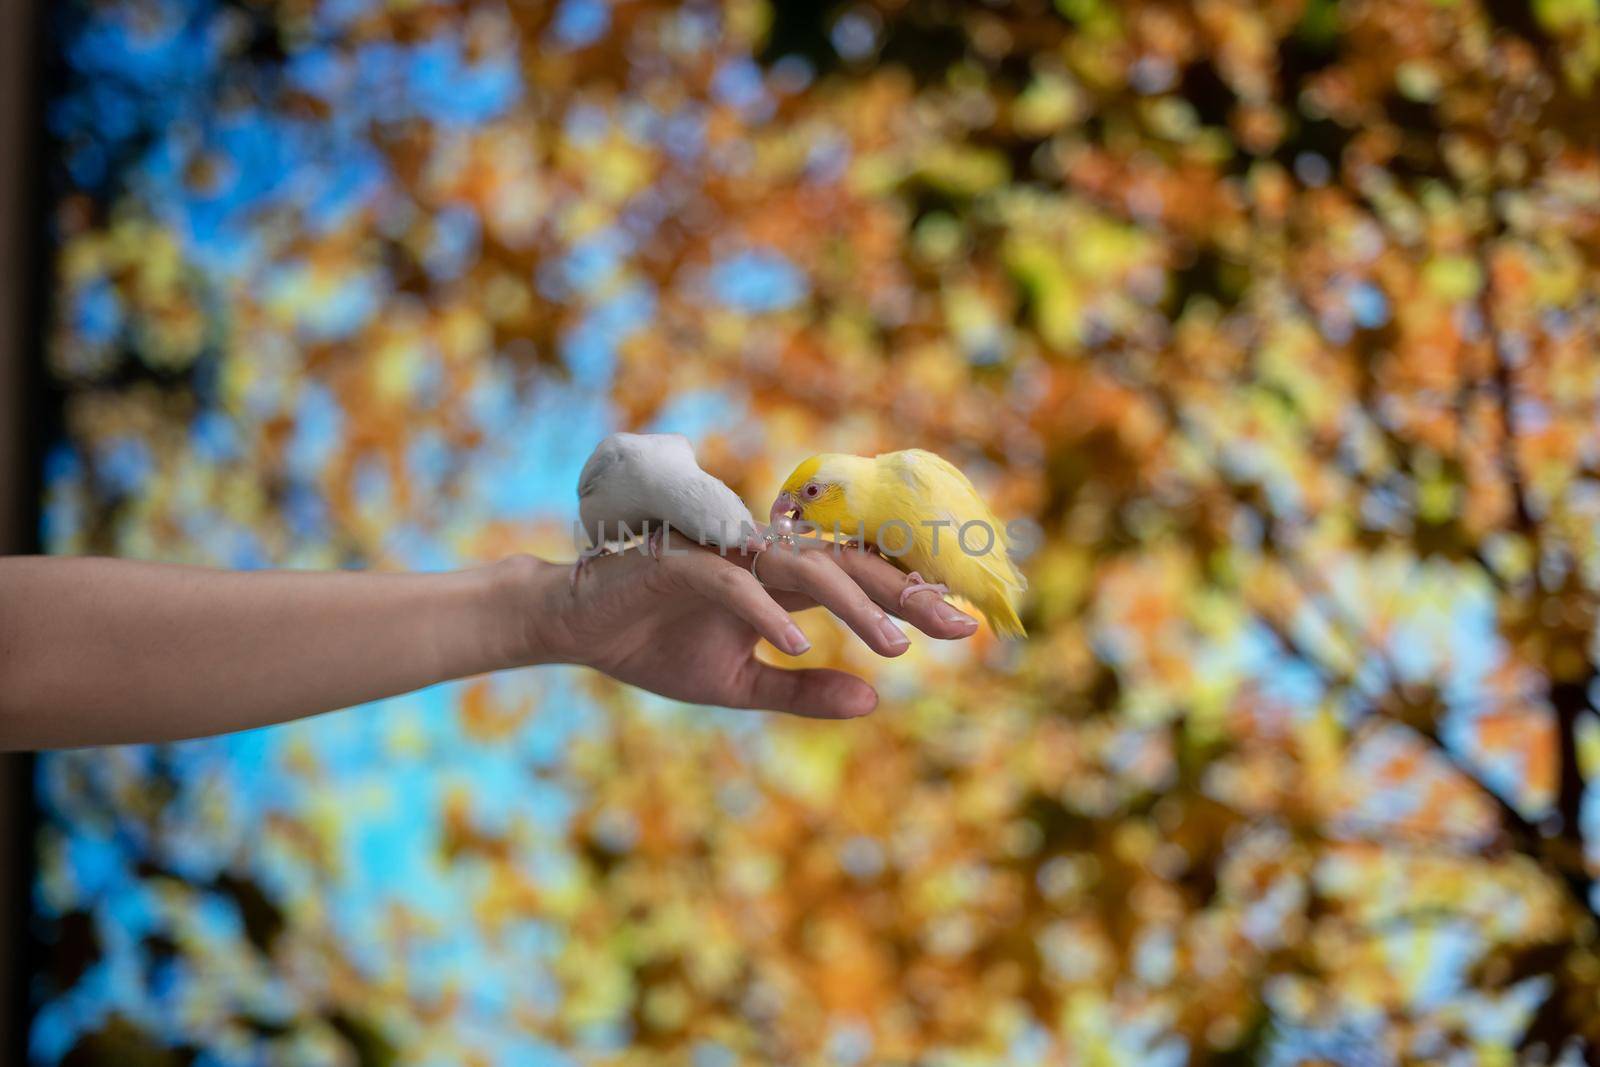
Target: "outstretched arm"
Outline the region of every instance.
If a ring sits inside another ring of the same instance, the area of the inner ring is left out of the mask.
[[[515,666],[560,662],[588,665],[630,683],[685,700],[837,718],[867,713],[877,702],[871,686],[849,674],[823,670],[784,671],[755,660],[751,654],[760,636],[791,655],[808,647],[787,612],[821,604],[836,613],[882,656],[900,655],[908,644],[888,618],[901,577],[885,560],[853,554],[769,552],[759,571],[771,588],[750,577],[748,557],[724,559],[698,548],[657,561],[634,551],[596,563],[574,591],[567,568],[524,556],[456,573],[238,572],[103,558],[0,558],[0,750],[168,740],[254,728],[358,704],[454,678]],[[977,624],[942,601],[924,597],[906,607],[906,619],[937,638],[969,637]]]
[[[494,568],[446,574],[263,571],[236,572],[108,558],[0,558],[0,748],[51,747],[175,739],[251,728],[339,708],[506,665],[502,627],[494,615]]]

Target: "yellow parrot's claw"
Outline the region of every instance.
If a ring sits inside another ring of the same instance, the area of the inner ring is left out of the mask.
[[[908,574],[906,584],[900,592],[899,604],[903,608],[908,598],[914,594],[927,591],[935,592],[942,597],[948,593],[948,587],[943,584],[925,582],[917,572],[913,571]]]

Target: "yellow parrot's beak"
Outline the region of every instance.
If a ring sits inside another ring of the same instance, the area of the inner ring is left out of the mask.
[[[781,492],[774,501],[771,507],[769,515],[769,525],[776,525],[781,518],[795,519],[799,517],[801,510],[799,502],[793,495],[787,492]]]

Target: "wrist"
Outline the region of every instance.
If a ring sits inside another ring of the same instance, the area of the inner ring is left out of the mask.
[[[561,614],[568,599],[568,568],[521,553],[482,568],[487,576],[486,608],[491,618],[490,633],[491,654],[496,659],[496,669],[576,661],[573,652],[568,648]]]

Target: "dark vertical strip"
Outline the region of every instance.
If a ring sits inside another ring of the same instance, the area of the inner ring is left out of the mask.
[[[42,79],[46,38],[42,5],[32,0],[0,0],[0,149],[0,554],[39,552],[45,439],[60,418],[45,371],[43,336],[46,317],[48,246]],[[29,755],[0,755],[0,1062],[19,1065],[26,1062],[31,980],[40,956],[32,931],[31,904],[35,866],[33,760]]]

